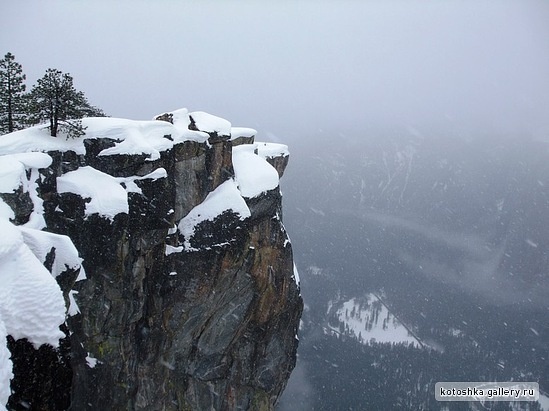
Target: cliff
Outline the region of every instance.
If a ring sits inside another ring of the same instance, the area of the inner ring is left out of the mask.
[[[7,183],[0,185],[0,221],[11,233],[0,246],[0,277],[7,286],[0,286],[0,332],[7,336],[12,360],[0,344],[0,386],[12,378],[8,409],[103,409],[192,410],[273,409],[295,364],[297,331],[302,305],[290,241],[282,223],[282,206],[278,182],[289,157],[283,145],[254,142],[255,130],[234,127],[227,121],[203,112],[188,113],[185,109],[158,116],[156,121],[136,121],[108,118],[83,119],[86,133],[81,139],[51,138],[44,126],[4,135],[0,141],[0,173]],[[16,291],[30,301],[17,309]],[[32,277],[23,281],[13,271],[31,271]],[[10,393],[0,390],[0,404],[5,404]],[[16,249],[24,256],[8,262]],[[36,323],[46,329],[36,336]],[[36,269],[25,269],[31,260]]]

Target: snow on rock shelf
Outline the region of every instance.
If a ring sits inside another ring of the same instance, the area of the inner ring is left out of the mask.
[[[256,145],[256,150],[258,155],[264,159],[280,157],[285,157],[289,156],[288,146],[283,144],[276,143],[272,143],[258,142]]]
[[[233,148],[232,157],[236,180],[243,197],[250,198],[256,197],[265,192],[278,187],[279,183],[279,176],[276,169],[266,161],[255,153],[256,145],[241,145]]]
[[[212,221],[226,211],[231,211],[239,216],[241,220],[248,218],[251,214],[249,209],[239,192],[235,182],[231,179],[226,181],[209,194],[203,202],[192,209],[186,217],[182,219],[178,226],[179,230],[183,235],[185,239],[184,245],[187,250],[195,249],[191,247],[190,240],[194,236],[196,227],[203,221]]]
[[[241,127],[231,127],[231,140],[235,140],[239,138],[250,138],[254,137],[257,133],[256,129]]]
[[[189,114],[191,120],[191,124],[193,124],[197,131],[202,131],[208,133],[214,133],[220,136],[231,136],[231,123],[224,119],[201,111],[197,111]]]
[[[97,170],[90,166],[86,166],[65,174],[57,178],[58,193],[65,193],[69,192],[77,194],[83,198],[87,198],[91,200],[86,206],[85,215],[90,215],[96,213],[107,218],[112,219],[119,213],[128,213],[129,209],[126,190],[122,187],[114,177]]]
[[[142,410],[151,404],[164,409],[273,409],[295,363],[297,345],[296,334],[302,309],[298,274],[293,263],[292,247],[281,220],[282,208],[279,181],[289,158],[286,145],[254,142],[256,129],[232,126],[229,121],[204,112],[181,109],[157,115],[154,120],[140,121],[115,118],[83,118],[84,135],[77,138],[51,137],[46,124],[4,135],[0,140],[0,301],[0,338],[11,336],[9,345],[0,344],[0,407],[26,403],[45,410],[54,402],[59,409],[125,409],[129,403]],[[57,374],[56,384],[39,383]]]

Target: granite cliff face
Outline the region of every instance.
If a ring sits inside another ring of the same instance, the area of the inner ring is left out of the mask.
[[[14,373],[9,407],[22,410],[26,404],[39,408],[183,410],[273,409],[295,364],[298,326],[302,305],[289,239],[282,223],[282,205],[278,182],[289,159],[285,146],[254,142],[254,130],[231,127],[228,122],[205,113],[181,110],[160,116],[158,121],[130,122],[114,119],[88,119],[87,132],[80,141],[53,141],[45,137],[30,141],[45,130],[35,129],[31,138],[20,132],[3,137],[0,153],[10,155],[20,151],[46,151],[52,164],[37,171],[25,163],[27,184],[0,195],[4,203],[13,210],[12,223],[19,225],[31,225],[34,213],[43,217],[42,231],[69,237],[81,257],[84,270],[67,263],[56,276],[70,313],[62,327],[66,336],[56,350],[45,346],[36,351],[28,342],[9,337]],[[41,261],[53,274],[52,264],[61,261],[53,243]]]

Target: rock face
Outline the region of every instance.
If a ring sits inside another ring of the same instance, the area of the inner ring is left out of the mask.
[[[86,278],[75,282],[76,272],[57,277],[68,301],[70,291],[80,312],[66,318],[67,336],[58,352],[66,374],[72,373],[66,403],[73,410],[96,409],[196,410],[273,409],[295,364],[298,325],[302,309],[302,302],[294,269],[291,245],[281,220],[282,208],[279,187],[265,186],[258,195],[246,197],[240,194],[243,183],[235,179],[230,126],[204,113],[173,112],[161,116],[167,127],[185,118],[188,131],[203,138],[190,138],[167,134],[153,137],[162,145],[155,155],[119,149],[128,140],[123,131],[98,133],[82,137],[84,150],[47,150],[53,160],[51,166],[40,170],[37,192],[42,200],[47,232],[69,236],[83,260]],[[15,410],[25,401],[38,409],[47,400],[32,398],[32,390],[20,379],[14,366],[16,386],[10,404]],[[28,220],[32,203],[21,192],[3,196],[15,212],[17,225]],[[262,157],[264,172],[270,172],[265,158],[278,167],[274,175],[281,175],[287,162],[287,153]],[[127,209],[105,203],[125,194]],[[14,365],[29,348],[12,349]],[[254,145],[253,137],[238,135],[238,143]],[[155,125],[147,123],[147,130],[156,130]]]

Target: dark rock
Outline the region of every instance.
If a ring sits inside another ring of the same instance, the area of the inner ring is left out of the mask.
[[[21,186],[12,193],[0,193],[0,197],[11,209],[15,211],[15,217],[12,222],[17,225],[21,225],[27,223],[34,208],[33,203],[28,191],[24,191],[22,186]]]
[[[234,147],[245,144],[253,144],[254,142],[255,136],[246,137],[242,136],[240,137],[238,137],[232,140],[232,146]]]
[[[276,169],[278,173],[281,179],[287,166],[289,161],[289,156],[287,155],[285,156],[267,157],[266,160],[268,162]]]
[[[173,114],[171,113],[165,113],[155,117],[155,120],[161,121],[165,121],[173,124]]]
[[[73,373],[70,361],[71,342],[69,337],[62,338],[59,348],[54,348],[48,345],[44,345],[37,349],[25,339],[15,340],[9,335],[7,339],[8,347],[12,354],[13,371],[14,377],[11,382],[11,388],[12,394],[7,405],[7,409],[20,411],[37,410],[65,410],[69,408],[71,403],[71,386]],[[64,326],[64,331],[67,335],[68,330]]]

